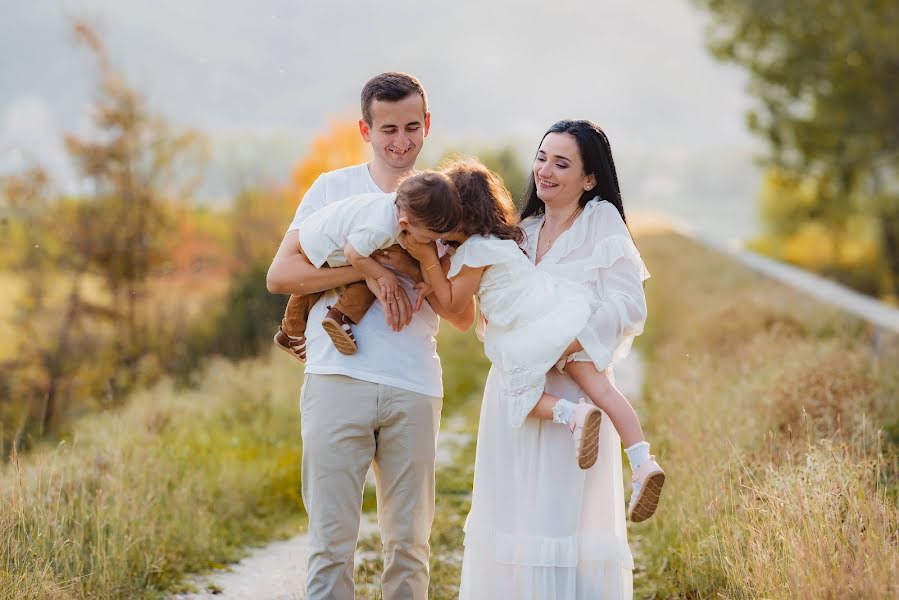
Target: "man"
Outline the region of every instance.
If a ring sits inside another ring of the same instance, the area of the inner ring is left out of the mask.
[[[395,191],[401,178],[412,171],[431,124],[426,95],[416,77],[391,71],[372,78],[362,90],[360,132],[374,152],[371,162],[322,174],[306,193],[269,269],[266,287],[273,293],[308,293],[328,290],[310,311],[306,335],[306,375],[301,395],[303,500],[309,517],[310,555],[305,597],[310,600],[353,598],[353,557],[358,534],[364,478],[370,465],[374,465],[379,520],[384,549],[383,596],[386,600],[426,598],[429,580],[429,538],[434,512],[435,447],[442,401],[441,371],[435,340],[440,314],[459,329],[467,329],[475,319],[473,303],[460,314],[450,314],[433,298],[414,314],[407,292],[421,276],[417,265],[400,247],[378,252],[376,259],[398,271],[404,289],[394,298],[383,298],[377,286],[370,286],[379,299],[356,326],[360,348],[352,356],[339,353],[320,324],[337,295],[334,288],[364,279],[353,267],[317,269],[300,258],[296,230],[303,219],[330,202],[361,193]]]

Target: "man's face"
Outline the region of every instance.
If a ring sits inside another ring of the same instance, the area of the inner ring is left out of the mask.
[[[384,163],[393,169],[404,170],[411,170],[423,145],[424,139],[427,135],[430,123],[430,115],[423,112],[423,101],[419,95],[413,94],[397,102],[393,102],[374,100],[371,109],[372,123],[370,127],[363,119],[359,121],[360,131],[365,141],[371,143],[374,153],[374,160]]]

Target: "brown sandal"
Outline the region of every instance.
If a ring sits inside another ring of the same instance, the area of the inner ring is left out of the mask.
[[[352,329],[353,322],[344,314],[340,310],[328,306],[329,310],[322,322],[322,326],[325,331],[330,337],[334,345],[339,352],[345,355],[351,355],[356,353],[358,349]]]
[[[280,327],[274,337],[274,341],[277,346],[305,365],[306,359],[306,340],[305,336],[296,337],[288,335]]]

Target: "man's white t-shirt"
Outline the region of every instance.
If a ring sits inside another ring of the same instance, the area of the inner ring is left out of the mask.
[[[331,267],[341,267],[349,264],[344,252],[348,242],[362,256],[370,256],[376,250],[397,244],[401,231],[398,221],[398,210],[395,203],[396,193],[372,192],[333,201],[304,219],[299,225],[298,235],[303,252],[312,264],[319,268],[326,263]]]
[[[387,385],[435,397],[442,397],[442,371],[436,348],[436,336],[440,320],[427,301],[413,317],[411,323],[399,332],[392,331],[386,322],[380,302],[376,301],[361,321],[353,327],[359,351],[352,355],[344,355],[338,352],[320,324],[330,306],[336,302],[341,289],[326,291],[311,310],[307,323],[307,354],[306,373],[342,375],[369,382]],[[364,193],[384,193],[373,180],[366,163],[321,174],[303,197],[288,232],[298,230],[303,221],[321,208],[339,200]],[[400,282],[414,304],[413,282],[406,276],[398,274]]]

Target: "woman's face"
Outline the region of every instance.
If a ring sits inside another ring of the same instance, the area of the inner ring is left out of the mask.
[[[575,138],[568,133],[550,133],[545,136],[536,156],[533,167],[537,195],[545,204],[564,206],[578,201],[585,190],[594,189],[596,182],[594,175],[585,175],[583,164]]]

